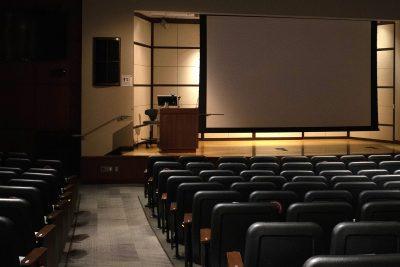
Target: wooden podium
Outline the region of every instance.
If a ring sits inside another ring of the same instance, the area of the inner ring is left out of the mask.
[[[162,152],[195,152],[198,146],[198,127],[199,113],[197,108],[162,108],[160,110],[159,147]]]

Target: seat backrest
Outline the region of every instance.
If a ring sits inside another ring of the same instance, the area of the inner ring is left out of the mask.
[[[352,175],[352,172],[349,170],[327,170],[319,172],[319,176],[320,175],[325,177],[330,181],[331,178],[335,176],[346,175]]]
[[[248,228],[255,222],[264,222],[275,221],[277,218],[277,212],[276,208],[273,204],[265,203],[225,203],[221,204],[217,204],[212,211],[211,222],[211,235],[212,237],[210,243],[210,262],[212,267],[227,267],[226,252],[233,251],[240,251],[244,256],[245,241]]]
[[[367,190],[360,193],[358,203],[360,208],[366,203],[370,202],[385,201],[400,201],[400,191],[398,190],[373,190],[371,191]]]
[[[275,163],[279,163],[279,159],[275,156],[254,156],[249,159],[249,163],[250,165],[254,163],[259,163],[268,162]]]
[[[239,202],[241,198],[240,192],[230,191],[202,191],[196,192],[193,198],[192,219],[192,243],[193,259],[195,263],[200,264],[200,229],[205,228],[211,228],[211,217],[212,211],[215,205],[221,203],[226,203]]]
[[[349,267],[396,267],[400,266],[400,254],[386,254],[384,255],[342,255],[334,256],[336,255],[324,256],[315,256],[309,259],[304,263],[303,267],[340,267],[344,266]]]
[[[251,163],[250,169],[253,170],[267,170],[272,171],[276,174],[279,172],[280,168],[279,164],[275,162],[257,162],[252,164]]]
[[[371,161],[359,161],[355,162],[349,162],[347,166],[350,171],[352,171],[353,174],[357,174],[358,172],[358,171],[362,170],[373,169],[377,169],[378,167],[378,166],[375,162]]]
[[[183,155],[178,158],[178,162],[181,163],[182,166],[186,166],[187,163],[192,162],[206,162],[207,160],[207,158],[203,155]]]
[[[318,182],[289,182],[285,184],[284,184],[282,188],[282,190],[291,191],[295,192],[298,196],[300,200],[303,200],[305,195],[308,191],[323,190],[327,190],[328,188],[327,184],[326,183]]]
[[[400,222],[400,201],[396,200],[397,201],[384,201],[370,202],[366,203],[361,207],[361,211],[360,220],[365,221],[396,221]]]
[[[212,176],[209,180],[209,182],[213,183],[217,183],[223,186],[223,188],[228,190],[233,183],[241,182],[245,182],[245,179],[241,176]]]
[[[400,169],[400,160],[395,160],[391,161],[381,161],[379,164],[379,168],[388,170],[391,174],[395,172],[395,171]]]
[[[376,183],[379,187],[383,187],[383,185],[387,182],[392,182],[397,181],[395,182],[400,182],[400,175],[398,174],[386,174],[382,175],[374,175],[376,176],[372,177],[372,181]]]
[[[305,156],[284,156],[282,157],[281,158],[281,163],[283,164],[289,162],[309,162],[311,161],[309,157]]]
[[[365,161],[368,159],[363,155],[344,155],[339,158],[339,159],[346,164],[346,166],[351,162],[361,161]]]
[[[400,181],[391,181],[389,182],[385,182],[383,186],[384,189],[395,189],[400,190]]]
[[[339,160],[340,159],[336,156],[332,155],[328,155],[324,156],[325,155],[321,156],[313,156],[311,157],[311,161],[315,166],[317,163],[324,162],[338,162]]]
[[[283,163],[282,166],[281,170],[283,171],[286,170],[308,170],[313,171],[314,168],[311,162],[285,162],[287,163]]]
[[[60,175],[64,175],[63,165],[62,161],[58,160],[50,159],[37,159],[35,162],[34,166],[38,167],[39,168],[49,168],[49,167],[57,170],[60,174]]]
[[[149,156],[147,162],[147,170],[150,178],[151,177],[153,176],[153,165],[157,162],[177,162],[177,158],[174,156],[157,155],[155,156]]]
[[[18,178],[18,176],[15,172],[11,171],[0,171],[0,184],[7,184],[9,180]]]
[[[17,249],[15,240],[16,236],[14,223],[7,217],[0,217],[0,251],[1,265],[9,267],[18,267],[20,266],[18,250]]]
[[[376,162],[374,163],[378,164],[382,161],[389,161],[393,160],[393,157],[389,154],[377,154],[375,155],[370,155],[368,156],[368,160],[371,161]]]
[[[359,175],[338,175],[340,176],[335,176],[331,178],[330,183],[334,185],[335,184],[341,182],[371,182],[371,178],[370,180],[367,176]]]
[[[17,174],[17,176],[21,175],[23,172],[24,171],[20,168],[14,167],[8,167],[0,166],[0,171],[9,171],[13,172]]]
[[[31,157],[28,153],[24,152],[7,152],[6,155],[7,158],[16,158],[27,159],[31,159]]]
[[[217,161],[217,165],[221,164],[222,163],[239,163],[248,164],[248,159],[246,157],[242,156],[221,156],[223,157],[219,157]]]
[[[194,175],[199,175],[200,172],[204,170],[212,170],[216,168],[213,163],[209,162],[189,162],[185,165],[186,167],[186,169],[191,171]]]
[[[285,170],[280,172],[280,175],[284,177],[288,180],[290,181],[296,176],[313,176],[316,174],[313,171],[309,170]]]
[[[240,174],[242,171],[247,169],[247,165],[244,163],[232,162],[234,163],[228,162],[226,163],[221,163],[218,165],[218,169],[223,170],[230,170],[236,175],[240,175]]]
[[[356,173],[359,175],[364,175],[371,179],[375,176],[378,175],[387,175],[390,173],[387,170],[383,169],[369,169],[365,170],[360,170]]]
[[[368,254],[378,254],[399,253],[400,249],[399,245],[400,243],[400,223],[396,222],[345,222],[337,225],[332,232],[332,238],[330,254],[333,255],[345,255]]]
[[[283,221],[286,219],[286,212],[288,207],[299,200],[298,196],[294,192],[290,191],[255,191],[250,194],[249,198],[249,202],[272,202],[279,203],[279,207],[278,214],[280,220]]]
[[[159,172],[158,179],[158,195],[161,197],[162,194],[167,192],[167,181],[169,177],[174,176],[193,176],[193,174],[191,171],[187,170],[163,170]]]
[[[230,188],[230,189],[238,192],[241,194],[242,198],[241,200],[245,202],[248,201],[250,194],[255,191],[271,191],[276,189],[275,185],[273,183],[265,182],[236,182],[238,183],[233,183]]]
[[[315,164],[315,171],[316,173],[320,173],[321,171],[332,170],[345,170],[346,168],[345,164],[342,162],[320,162]]]
[[[48,183],[50,187],[51,193],[51,200],[54,204],[57,201],[58,197],[61,193],[61,189],[59,186],[57,179],[54,175],[50,174],[42,173],[35,173],[25,172],[21,175],[21,179],[34,180],[42,180]]]
[[[310,191],[305,194],[304,201],[307,202],[345,202],[350,204],[353,205],[353,197],[351,193],[345,190],[325,190],[319,191],[315,190],[317,191]]]
[[[318,176],[314,175],[316,176],[295,176],[292,180],[292,182],[319,182],[328,183],[328,180],[323,176]]]
[[[269,170],[245,170],[240,173],[240,174],[246,181],[250,181],[252,177],[257,176],[273,176],[274,174],[274,172]]]
[[[9,167],[14,167],[19,168],[23,170],[26,170],[32,166],[32,164],[31,160],[24,158],[7,158],[4,162],[4,166]]]
[[[343,202],[305,202],[301,203],[295,203],[290,205],[287,211],[287,221],[296,222],[313,222],[319,225],[323,230],[323,243],[324,251],[326,254],[329,250],[331,234],[332,230],[337,224],[341,222],[352,221],[354,217],[353,207],[349,203]]]
[[[281,189],[284,183],[285,184],[287,181],[286,177],[274,175],[272,176],[253,176],[250,181],[253,182],[269,182],[274,183],[277,189]]]
[[[200,170],[199,176],[202,180],[206,182],[207,181],[213,176],[232,176],[236,175],[232,172],[234,171],[226,170],[202,170],[201,172]]]
[[[353,198],[353,206],[357,208],[359,195],[362,191],[369,190],[377,190],[378,188],[376,184],[372,182],[340,182],[335,184],[333,187],[336,190],[346,190],[350,192],[352,194]]]
[[[169,207],[172,202],[176,202],[176,195],[178,186],[183,183],[197,183],[202,182],[201,178],[197,176],[172,176],[168,178],[167,183],[167,198],[166,203],[167,201],[167,207]]]
[[[153,164],[152,178],[153,177],[154,184],[158,185],[158,175],[160,171],[165,170],[183,170],[184,168],[180,163],[175,161],[167,162],[162,161],[158,161]]]
[[[295,223],[291,222],[277,223],[267,223],[259,222],[251,225],[247,231],[244,261],[244,266],[261,267],[267,266],[270,267],[295,266],[302,266],[305,260],[314,255],[318,255],[321,251],[321,243],[322,229],[317,225],[313,223]]]

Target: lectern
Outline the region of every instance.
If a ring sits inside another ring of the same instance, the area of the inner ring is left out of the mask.
[[[198,146],[198,121],[199,113],[197,108],[162,108],[160,111],[160,129],[159,127],[160,134],[159,147],[162,152],[195,152]]]

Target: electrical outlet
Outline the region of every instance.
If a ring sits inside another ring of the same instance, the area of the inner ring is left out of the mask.
[[[103,173],[112,173],[113,171],[113,167],[111,166],[100,166],[100,172]]]

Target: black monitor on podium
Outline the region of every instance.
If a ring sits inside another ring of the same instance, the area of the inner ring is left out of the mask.
[[[174,95],[159,95],[157,96],[158,106],[162,107],[177,106],[178,106],[178,97]]]

